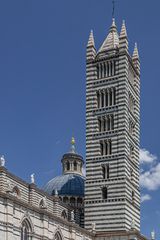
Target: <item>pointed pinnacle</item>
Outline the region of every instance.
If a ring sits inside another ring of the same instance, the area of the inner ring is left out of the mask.
[[[110,28],[110,31],[114,30],[112,29],[117,29],[116,23],[115,22],[115,18],[112,18],[112,24]]]
[[[136,42],[135,45],[133,53],[132,59],[139,59],[139,54],[137,44]]]
[[[116,27],[115,20],[115,18],[112,18],[112,27]]]
[[[120,38],[128,37],[127,36],[127,32],[125,23],[125,19],[124,21],[123,19],[122,26],[120,34]]]
[[[93,30],[91,30],[88,42],[87,46],[95,46],[93,32]]]

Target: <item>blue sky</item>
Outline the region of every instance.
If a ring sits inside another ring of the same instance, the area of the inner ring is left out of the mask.
[[[97,50],[105,38],[111,23],[112,4],[110,0],[67,0],[6,0],[0,2],[0,130],[0,153],[5,155],[8,170],[14,173],[27,181],[30,181],[30,174],[34,172],[37,185],[41,186],[51,178],[61,173],[60,161],[63,154],[69,150],[71,135],[75,136],[77,144],[77,151],[85,157],[85,53],[89,32],[93,28]],[[159,12],[160,4],[158,0],[151,1],[139,0],[130,1],[126,0],[117,0],[115,14],[117,26],[119,31],[123,19],[125,19],[128,32],[130,51],[133,52],[134,42],[137,40],[141,59],[141,147],[142,175],[141,180],[143,199],[141,210],[141,232],[149,236],[152,229],[156,229],[157,239],[160,234],[160,178],[159,151],[160,115],[159,106],[160,72],[159,61],[160,49],[159,45],[160,41],[160,17]]]

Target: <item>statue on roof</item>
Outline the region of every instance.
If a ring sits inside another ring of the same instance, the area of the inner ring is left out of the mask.
[[[35,174],[33,174],[35,173],[31,174],[30,178],[31,176],[31,183],[34,184],[35,184],[35,176],[34,178]]]
[[[5,166],[5,159],[3,154],[0,158],[0,166],[3,167]]]

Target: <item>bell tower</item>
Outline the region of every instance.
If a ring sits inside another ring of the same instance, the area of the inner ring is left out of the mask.
[[[123,22],[120,34],[118,34],[117,28],[115,23],[115,19],[113,19],[109,32],[100,49],[96,52],[93,33],[91,30],[87,47],[86,66],[86,174],[85,197],[85,228],[91,231],[94,222],[96,232],[128,231],[134,229],[139,231],[140,227],[140,202],[139,179],[139,129],[140,113],[139,109],[140,105],[140,65],[137,44],[131,57],[128,48],[128,40],[126,27],[124,20]]]

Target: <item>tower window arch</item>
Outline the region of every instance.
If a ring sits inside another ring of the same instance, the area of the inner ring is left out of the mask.
[[[109,179],[109,173],[110,169],[109,168],[109,164],[105,164],[107,165],[102,165],[102,175],[103,179]]]
[[[116,91],[115,87],[110,87],[112,88],[102,89],[101,89],[96,92],[97,98],[97,107],[100,108],[108,107],[113,106],[116,104]]]
[[[112,143],[111,139],[106,139],[108,140],[102,141],[100,143],[100,153],[102,156],[104,155],[108,156],[106,155],[111,155],[112,153]]]
[[[104,180],[106,177],[106,170],[105,166],[102,166],[102,176]]]
[[[132,203],[134,203],[135,199],[135,193],[132,189]]]
[[[109,173],[110,169],[109,168],[109,164],[107,164],[106,167],[106,178],[109,179]]]
[[[107,199],[108,197],[108,191],[107,187],[103,187],[102,190],[102,199]]]
[[[102,145],[104,145],[102,141],[100,144],[100,151],[101,155],[104,155],[104,146]]]

